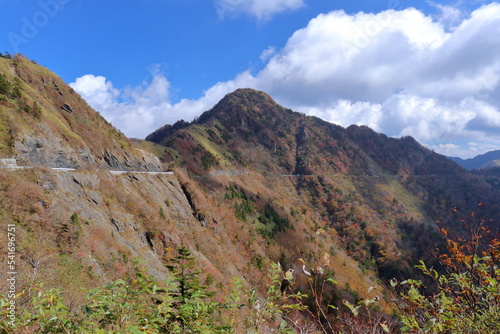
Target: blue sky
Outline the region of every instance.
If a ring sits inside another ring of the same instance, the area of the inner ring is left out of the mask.
[[[438,152],[453,156],[470,157],[500,147],[500,4],[489,1],[448,1],[390,0],[383,1],[269,0],[44,0],[36,1],[0,0],[0,51],[20,52],[58,74],[77,91],[97,110],[127,135],[142,138],[158,127],[182,118],[188,120],[211,108],[224,95],[240,87],[249,87],[266,91],[282,105],[342,125],[363,124],[394,137],[409,135]]]

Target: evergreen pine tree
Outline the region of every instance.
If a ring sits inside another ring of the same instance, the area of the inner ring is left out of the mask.
[[[15,77],[12,85],[11,96],[14,99],[19,99],[22,95],[22,84],[21,80],[17,77]]]
[[[11,88],[11,84],[8,80],[6,76],[4,74],[0,74],[0,94],[6,95],[10,93]]]
[[[196,262],[195,257],[187,247],[183,245],[178,250],[178,254],[175,258],[170,260],[170,264],[166,266],[173,275],[178,287],[177,291],[173,295],[178,299],[181,304],[185,304],[196,294],[197,297],[206,298],[212,296],[212,293],[207,292],[207,287],[201,284],[199,278],[201,271],[194,269]]]
[[[175,300],[173,312],[169,317],[175,320],[172,324],[174,333],[225,333],[229,327],[222,325],[216,319],[216,313],[220,313],[222,306],[218,303],[212,301],[211,297],[216,293],[207,291],[208,287],[200,283],[199,275],[202,271],[194,269],[196,264],[195,257],[184,244],[177,250],[178,254],[167,266],[172,275],[172,283],[177,286],[170,290],[170,295]]]

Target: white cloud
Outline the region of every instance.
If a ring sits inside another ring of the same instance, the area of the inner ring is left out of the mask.
[[[373,104],[366,102],[359,102],[353,103],[347,100],[337,100],[335,104],[326,107],[324,106],[304,106],[297,109],[299,109],[306,114],[318,117],[327,121],[338,124],[351,124],[366,125],[377,131],[380,131],[379,124],[380,120],[383,116],[381,112],[382,110],[382,105],[378,104]]]
[[[456,6],[444,5],[433,2],[430,2],[430,4],[439,10],[440,14],[436,18],[441,25],[450,30],[453,30],[457,25],[461,23],[466,14],[462,10]]]
[[[295,10],[305,5],[304,4],[303,0],[215,0],[214,3],[218,14],[221,18],[228,16],[236,15],[240,13],[246,13],[255,17],[260,20],[268,20],[274,15],[289,10]]]
[[[489,151],[498,150],[498,145],[493,145],[488,143],[478,142],[469,142],[464,145],[448,144],[440,144],[432,145],[428,146],[435,151],[447,156],[456,157],[460,157],[464,159],[471,158]]]
[[[113,88],[112,83],[106,80],[106,78],[102,76],[84,75],[76,80],[75,83],[71,83],[70,86],[83,96],[89,104],[97,109],[105,110],[112,106],[115,102],[115,100],[119,95],[119,91]]]
[[[159,124],[171,122],[181,118],[182,114],[176,114],[171,112],[171,106],[168,100],[168,92],[169,84],[166,78],[160,75],[156,74],[148,85],[120,90],[114,88],[112,83],[102,76],[85,75],[77,79],[69,85],[82,96],[92,107],[98,111],[110,122],[129,136],[134,137],[143,137],[156,128]]]
[[[438,144],[431,147],[431,148],[438,152],[440,152],[445,155],[454,157],[459,156],[463,156],[465,152],[463,152],[463,150],[459,145],[453,144]],[[461,152],[458,155],[457,152]]]
[[[272,56],[276,54],[276,50],[275,47],[271,46],[269,47],[261,53],[260,57],[261,61],[265,62],[269,60]]]
[[[415,9],[407,9],[399,12],[390,10],[376,15],[360,13],[355,15],[348,15],[342,11],[321,15],[311,21],[308,26],[294,33],[281,53],[272,58],[266,67],[257,77],[264,82],[268,82],[271,90],[278,88],[277,93],[291,95],[299,102],[307,100],[311,103],[324,103],[326,100],[347,99],[353,101],[374,101],[381,102],[400,89],[405,88],[414,83],[416,78],[428,62],[426,58],[449,38],[441,26]]]

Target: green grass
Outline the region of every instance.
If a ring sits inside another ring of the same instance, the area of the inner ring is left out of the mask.
[[[219,162],[222,166],[229,167],[232,165],[231,160],[235,159],[229,151],[218,145],[209,139],[208,129],[197,126],[193,126],[188,132],[203,148],[219,160]],[[209,127],[215,133],[219,135],[219,130],[215,127]]]

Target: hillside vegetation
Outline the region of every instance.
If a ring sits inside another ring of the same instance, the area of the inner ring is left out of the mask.
[[[421,260],[440,268],[436,248],[447,249],[441,226],[458,238],[471,237],[470,213],[487,231],[497,231],[498,213],[499,175],[470,174],[446,158],[424,148],[410,137],[394,139],[360,126],[344,128],[283,108],[262,92],[243,88],[230,94],[192,123],[182,121],[160,128],[147,138],[148,142],[132,141],[117,131],[54,74],[19,55],[13,59],[0,59],[0,152],[5,158],[14,156],[20,164],[36,167],[16,170],[0,169],[0,216],[3,226],[15,226],[16,298],[2,300],[7,321],[9,301],[16,300],[17,326],[27,333],[110,332],[153,333],[278,332],[330,332],[365,333],[369,328],[375,332],[398,332],[402,323],[392,316],[398,306],[391,302],[397,292],[388,284],[391,279],[417,278],[427,283],[426,274],[414,268]],[[139,171],[173,170],[175,175],[111,174],[112,169]],[[62,172],[47,167],[73,167],[76,171]],[[8,266],[7,250],[2,248],[3,268]],[[9,289],[8,281],[0,283],[4,297]],[[8,244],[8,234],[1,233],[0,242]]]
[[[435,221],[461,235],[469,233],[457,222],[476,209],[479,202],[484,204],[478,214],[481,219],[492,219],[490,228],[497,229],[495,222],[498,215],[498,189],[494,185],[494,176],[489,179],[468,173],[446,158],[423,147],[410,137],[398,139],[389,138],[366,127],[352,126],[346,129],[278,106],[266,93],[250,90],[239,90],[227,96],[212,109],[203,114],[193,123],[182,122],[161,128],[147,138],[167,147],[167,152],[163,158],[173,167],[184,166],[203,192],[211,197],[224,196],[227,187],[234,185],[254,197],[255,212],[261,211],[266,203],[274,202],[291,221],[292,229],[285,229],[275,237],[278,243],[311,247],[306,240],[296,240],[321,229],[331,240],[328,245],[339,246],[366,269],[373,269],[384,277],[412,271],[414,260],[427,255],[426,248],[431,249],[439,242]],[[258,213],[246,222],[260,223]],[[208,210],[201,215],[213,215],[213,210]]]

